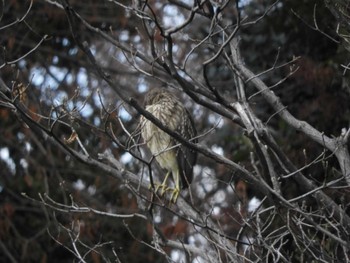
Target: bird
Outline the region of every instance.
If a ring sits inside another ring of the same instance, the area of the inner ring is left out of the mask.
[[[163,196],[165,192],[169,191],[171,193],[170,198],[171,202],[176,203],[181,189],[189,187],[193,177],[193,168],[197,159],[197,152],[194,150],[182,144],[154,124],[143,116],[141,116],[140,124],[141,126],[141,137],[160,166],[162,168],[167,171],[164,180],[161,184],[155,184],[155,191],[157,194],[160,189],[160,196]],[[180,135],[185,139],[194,143],[198,143],[197,133],[192,116],[178,98],[171,92],[163,88],[152,88],[146,95],[144,104],[145,110],[149,112],[165,126]],[[171,174],[174,182],[174,187],[170,187],[167,181]]]

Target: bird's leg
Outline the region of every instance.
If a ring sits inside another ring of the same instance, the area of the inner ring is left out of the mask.
[[[168,172],[167,173],[163,182],[162,183],[157,185],[155,190],[156,194],[160,188],[161,189],[160,196],[163,196],[166,191],[167,191],[168,187],[166,183],[169,176],[171,172],[170,171]]]
[[[176,203],[178,197],[180,192],[180,178],[178,170],[176,173],[173,173],[174,175],[175,188],[173,189],[170,200],[171,202]]]

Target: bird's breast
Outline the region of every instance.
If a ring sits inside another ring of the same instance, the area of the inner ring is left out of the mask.
[[[144,118],[143,117],[142,126],[143,124],[142,132],[142,136],[147,145],[151,152],[156,158],[161,167],[170,170],[174,170],[177,168],[176,157],[176,148],[174,148],[175,143],[174,139],[165,132],[160,129],[150,121]],[[146,106],[146,110],[153,114],[162,124],[172,130],[175,130],[178,125],[180,121],[175,113],[174,107],[169,108],[165,105],[161,104],[154,105]]]

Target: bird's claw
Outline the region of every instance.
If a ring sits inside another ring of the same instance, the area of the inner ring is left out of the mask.
[[[161,191],[160,195],[163,196],[165,192],[166,192],[168,188],[167,185],[161,184],[159,184],[155,183],[154,185],[150,184],[149,183],[148,189],[150,190],[154,189],[155,194],[156,193],[160,190],[158,189],[161,189]]]
[[[157,184],[155,189],[155,193],[158,193],[159,190],[161,190],[160,192],[160,196],[163,196],[168,189],[169,189],[167,185],[163,184]]]
[[[170,201],[174,203],[175,204],[178,198],[180,192],[179,188],[173,188],[169,190],[172,190],[172,195],[171,193]]]
[[[159,191],[159,197],[165,196],[163,195],[168,191],[170,191],[171,192],[170,201],[174,203],[176,203],[177,200],[180,192],[180,189],[176,188],[173,188],[169,187],[165,184],[155,184],[155,192],[157,195]],[[150,184],[149,189],[153,188],[152,187]]]

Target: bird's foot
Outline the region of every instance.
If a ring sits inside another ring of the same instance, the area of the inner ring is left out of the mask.
[[[173,188],[169,189],[169,188],[167,189],[172,191],[170,199],[170,201],[174,203],[175,204],[178,198],[180,191],[180,189],[178,188]]]
[[[157,194],[160,189],[160,196],[162,197],[169,188],[168,187],[166,184],[162,183],[163,184],[156,184],[155,190],[155,194],[156,192]]]
[[[155,186],[155,192],[157,195],[159,191],[159,197],[165,196],[163,195],[168,191],[171,193],[170,198],[170,202],[175,203],[176,203],[177,200],[180,192],[180,189],[178,188],[173,188],[169,187],[165,184],[161,183],[163,184],[156,183]],[[149,189],[153,188],[152,187],[150,184]]]

